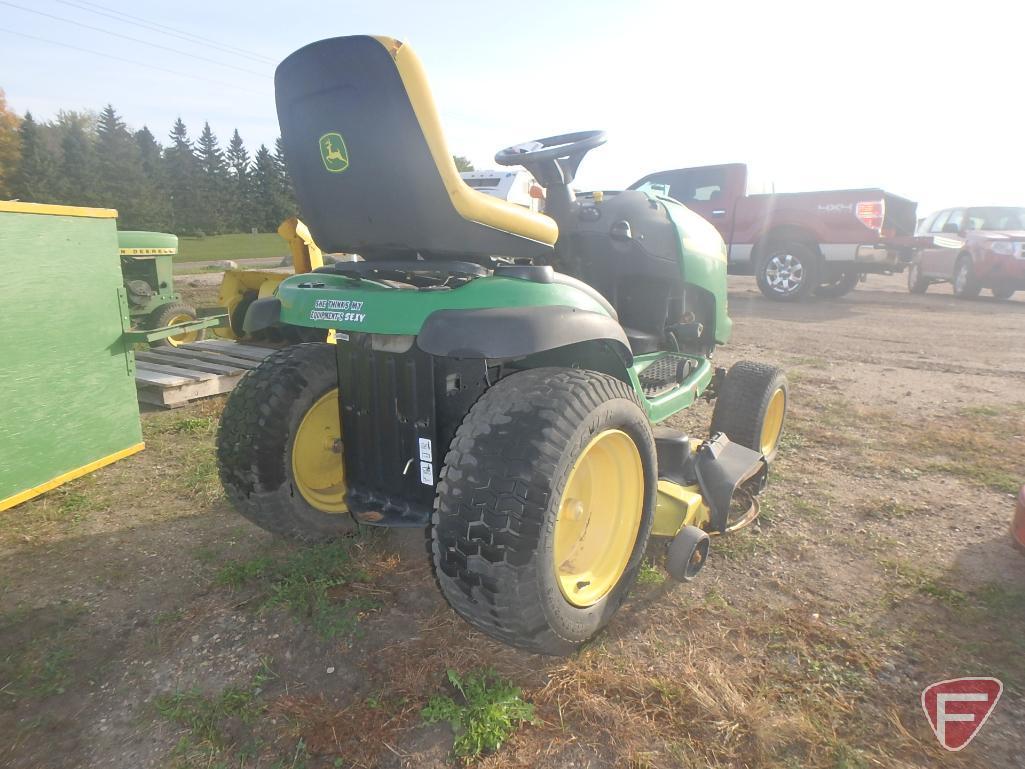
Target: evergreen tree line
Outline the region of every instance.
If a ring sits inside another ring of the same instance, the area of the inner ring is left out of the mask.
[[[120,229],[156,230],[191,235],[274,230],[282,220],[298,212],[284,160],[280,137],[273,152],[263,145],[251,157],[237,129],[224,149],[207,122],[194,142],[180,117],[171,129],[166,146],[161,144],[147,127],[132,132],[110,104],[98,116],[75,112],[61,112],[53,122],[38,122],[27,112],[18,129],[20,156],[5,185],[11,197],[30,202],[117,208]]]

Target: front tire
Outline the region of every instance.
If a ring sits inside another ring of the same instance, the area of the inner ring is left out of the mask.
[[[651,528],[657,488],[657,464],[651,427],[631,388],[619,380],[597,372],[544,367],[510,375],[485,392],[464,419],[451,445],[439,483],[432,529],[432,549],[436,576],[443,594],[455,610],[472,625],[500,641],[538,653],[558,655],[569,654],[604,628],[622,603],[638,573]]]
[[[981,290],[980,284],[976,281],[970,256],[962,255],[956,262],[953,280],[953,292],[956,297],[963,299],[969,299],[977,297]]]
[[[157,329],[177,323],[196,320],[198,316],[194,307],[181,302],[173,302],[156,308],[151,314],[149,320],[149,328]],[[150,346],[167,346],[176,347],[201,340],[204,335],[204,329],[199,331],[185,332],[153,342]]]
[[[722,432],[732,441],[759,452],[770,462],[775,458],[782,435],[786,412],[789,404],[788,384],[784,372],[777,367],[748,361],[739,361],[730,368],[717,395],[711,423],[711,434]]]
[[[907,279],[908,291],[913,294],[925,294],[931,282],[922,273],[920,266],[916,261],[909,265]]]
[[[230,394],[221,419],[217,440],[217,453],[221,482],[229,499],[243,516],[272,533],[308,542],[325,541],[348,534],[355,529],[355,522],[347,510],[338,403],[338,385],[334,346],[323,343],[295,345],[275,352],[242,378]]]
[[[756,271],[757,284],[763,295],[772,300],[787,302],[799,301],[810,295],[817,285],[818,257],[810,246],[797,242],[771,244],[759,262]]]

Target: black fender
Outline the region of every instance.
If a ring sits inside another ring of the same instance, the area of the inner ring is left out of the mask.
[[[417,344],[423,352],[442,357],[499,359],[518,358],[586,341],[603,341],[609,343],[623,359],[626,365],[632,364],[632,353],[626,335],[617,321],[607,315],[566,306],[554,305],[522,307],[438,310],[427,317],[417,337]]]
[[[253,301],[247,309],[243,323],[243,331],[250,334],[279,324],[280,320],[281,301],[274,296]]]

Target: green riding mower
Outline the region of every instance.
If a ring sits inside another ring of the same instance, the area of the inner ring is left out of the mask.
[[[783,429],[788,387],[781,371],[766,365],[739,362],[727,372],[713,367],[709,356],[730,337],[724,243],[713,227],[673,199],[640,191],[575,196],[570,186],[582,157],[606,140],[597,130],[547,138],[499,151],[496,162],[527,168],[547,191],[544,215],[477,192],[464,183],[452,162],[420,62],[408,45],[386,37],[355,36],[318,41],[287,57],[276,72],[277,106],[286,158],[306,224],[322,249],[360,254],[363,260],[332,265],[283,280],[274,295],[251,303],[244,322],[248,331],[281,324],[334,331],[335,343],[301,344],[276,352],[239,382],[225,407],[218,438],[219,472],[230,499],[243,515],[274,533],[310,541],[339,537],[358,524],[429,529],[435,574],[449,604],[472,625],[501,641],[541,653],[568,654],[607,624],[633,585],[652,535],[667,543],[666,570],[681,581],[693,578],[706,560],[710,537],[751,522]],[[709,440],[694,440],[682,431],[655,425],[703,398],[716,399]]]

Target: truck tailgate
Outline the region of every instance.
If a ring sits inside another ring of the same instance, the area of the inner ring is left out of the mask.
[[[914,234],[917,222],[916,217],[917,203],[890,193],[884,193],[885,208],[883,228],[884,233],[899,236],[909,236]]]

